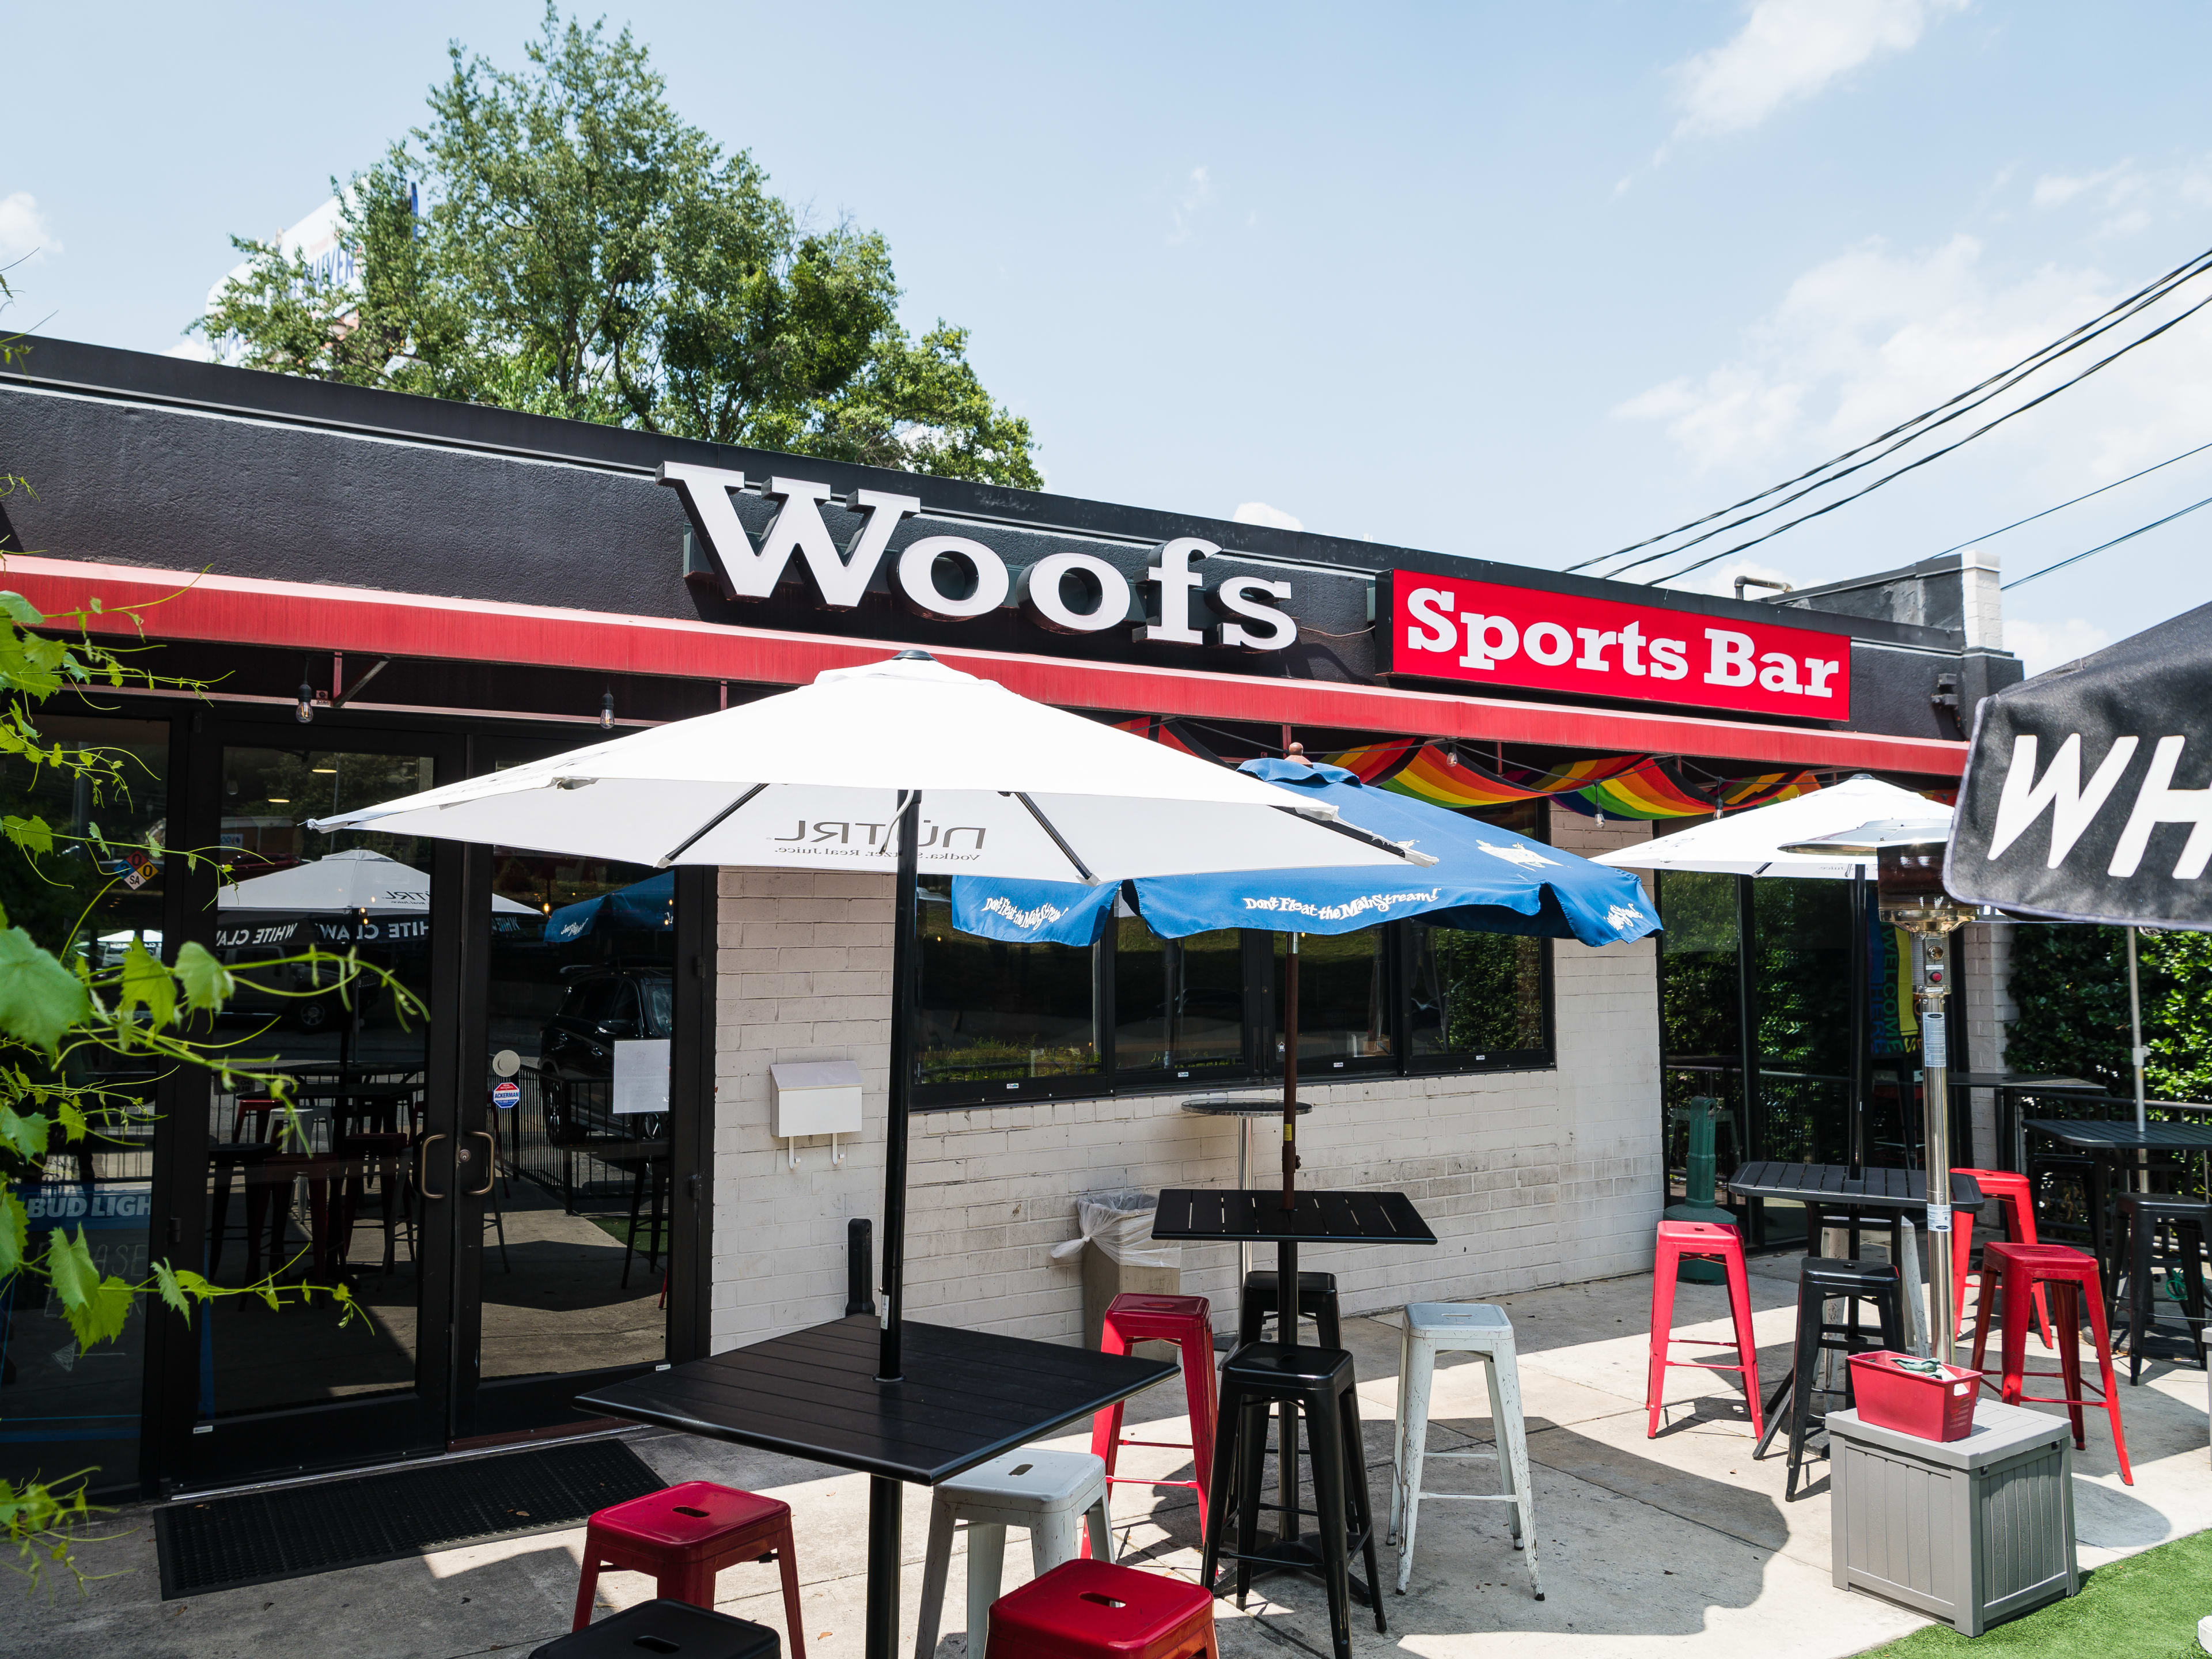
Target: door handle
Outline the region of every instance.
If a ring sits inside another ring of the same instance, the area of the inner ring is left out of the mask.
[[[495,1162],[496,1143],[490,1132],[480,1130],[468,1133],[473,1138],[481,1138],[486,1144],[486,1167],[484,1184],[479,1188],[467,1190],[467,1196],[482,1196],[490,1192],[495,1179]]]
[[[434,1143],[447,1138],[443,1133],[427,1135],[419,1145],[416,1176],[416,1188],[426,1199],[441,1200],[448,1195],[444,1193],[433,1191],[427,1187],[427,1175],[429,1146]]]

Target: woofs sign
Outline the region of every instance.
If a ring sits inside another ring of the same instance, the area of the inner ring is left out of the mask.
[[[1850,712],[1850,640],[1844,636],[1760,623],[1735,623],[1694,612],[1395,570],[1378,599],[1377,617],[1388,620],[1382,659],[1385,672],[1470,683],[1695,705],[1826,720],[1847,719]]]
[[[1139,585],[1105,558],[1076,550],[1051,554],[1014,573],[988,544],[962,535],[930,535],[912,538],[896,551],[890,584],[896,601],[914,614],[952,621],[978,618],[1012,605],[1038,628],[1066,635],[1098,634],[1128,624],[1137,642],[1218,647],[1243,651],[1279,652],[1296,641],[1298,625],[1278,605],[1291,599],[1291,583],[1245,574],[1210,581],[1200,567],[1222,550],[1200,538],[1177,538],[1159,544]],[[746,484],[744,472],[689,464],[665,463],[656,481],[677,490],[727,599],[760,600],[772,597],[794,563],[824,609],[856,610],[875,582],[901,521],[922,511],[919,497],[868,489],[854,490],[848,505],[861,523],[841,550],[830,533],[820,510],[833,496],[826,483],[776,477],[761,490],[779,509],[757,544],[739,520],[732,496]],[[1137,586],[1148,589],[1151,605],[1140,605]]]

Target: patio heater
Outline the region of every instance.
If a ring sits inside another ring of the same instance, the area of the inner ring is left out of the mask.
[[[1950,1125],[1946,1005],[1951,984],[1949,936],[1975,917],[1976,908],[1954,900],[1942,887],[1942,874],[1951,826],[1948,820],[1881,819],[1845,832],[1782,848],[1791,854],[1873,857],[1876,861],[1876,907],[1881,920],[1911,936],[1915,1005],[1921,1026],[1929,1311],[1936,1356],[1947,1364],[1954,1362],[1958,1313],[1954,1303]]]

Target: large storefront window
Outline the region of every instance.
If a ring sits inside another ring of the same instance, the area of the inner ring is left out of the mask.
[[[67,839],[33,871],[22,858],[0,859],[0,899],[10,925],[25,928],[40,945],[103,969],[118,964],[134,940],[160,955],[167,879],[167,723],[42,714],[39,730],[49,742],[101,749],[117,766],[112,781],[103,784],[11,755],[0,757],[0,812],[42,818]],[[146,1330],[143,1304],[134,1304],[117,1340],[81,1351],[58,1297],[42,1282],[18,1275],[0,1288],[0,1479],[54,1478],[91,1468],[95,1489],[136,1480]],[[56,1137],[33,1177],[16,1188],[27,1216],[27,1254],[42,1255],[57,1231],[82,1232],[96,1271],[139,1283],[148,1273],[150,1241],[154,1071],[74,1061],[67,1080],[97,1091],[104,1119],[75,1147]]]
[[[1123,902],[1097,945],[1011,945],[960,933],[951,926],[949,880],[924,877],[920,896],[921,1043],[919,1100],[929,1106],[959,1106],[993,1099],[1227,1084],[1279,1075],[1286,935],[1227,929],[1176,940],[1163,939]],[[1300,939],[1299,1066],[1302,1077],[1534,1068],[1552,1064],[1550,940],[1449,929],[1413,921]],[[1541,835],[1542,812],[1530,803],[1482,817],[1525,834]]]

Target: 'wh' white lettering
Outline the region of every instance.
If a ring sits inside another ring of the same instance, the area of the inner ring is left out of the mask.
[[[2053,817],[2046,867],[2057,869],[2113,791],[2139,744],[2137,737],[2122,737],[2114,743],[2084,791],[2080,782],[2081,738],[2077,732],[2066,738],[2040,779],[2034,776],[2039,743],[2035,735],[2018,735],[1999,803],[1987,858],[1996,860],[2028,830],[2047,805]]]
[[[2142,861],[2152,829],[2161,823],[2187,823],[2194,825],[2172,871],[2175,880],[2193,880],[2202,876],[2212,857],[2212,788],[2176,789],[2171,781],[2186,740],[2180,735],[2163,736],[2155,746],[2149,769],[2130,817],[2117,842],[2107,873],[2122,878],[2133,876]]]

